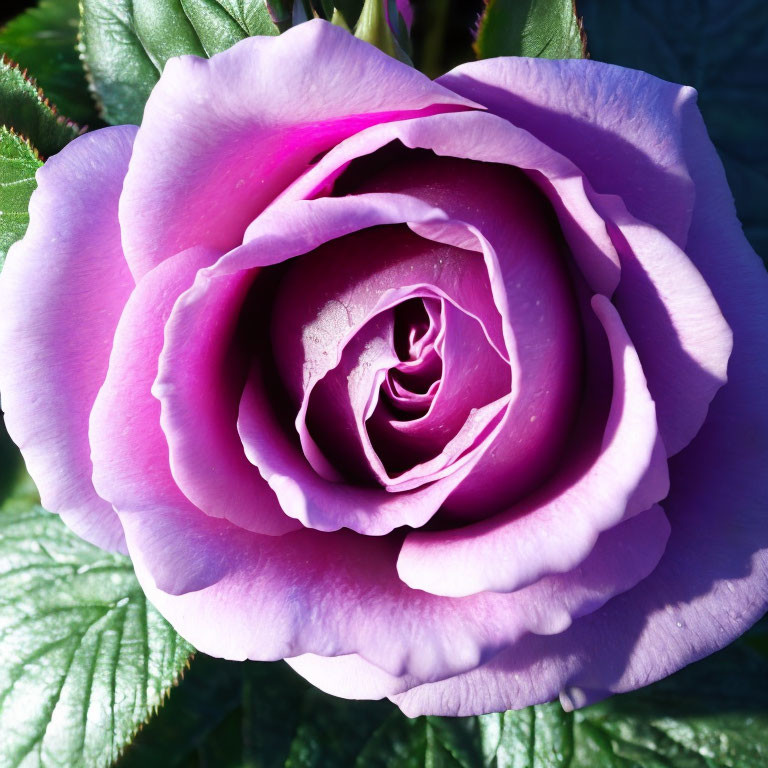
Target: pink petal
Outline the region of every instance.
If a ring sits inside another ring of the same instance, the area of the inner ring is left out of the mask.
[[[412,532],[406,537],[398,562],[398,570],[402,579],[413,588],[456,597],[487,591],[509,592],[531,583],[548,573],[563,573],[577,567],[590,552],[599,533],[614,526],[622,520],[647,508],[664,497],[668,490],[666,462],[656,426],[654,405],[648,393],[640,363],[615,309],[604,297],[596,296],[592,303],[608,337],[613,361],[614,393],[600,455],[591,467],[575,481],[562,471],[550,484],[506,512],[472,526],[444,532]]]
[[[121,249],[117,212],[118,203],[136,129],[126,126],[105,129],[79,137],[47,162],[37,173],[38,187],[30,201],[30,223],[25,237],[11,248],[0,281],[0,331],[2,404],[9,433],[20,448],[47,510],[58,513],[79,536],[105,549],[125,551],[122,528],[109,503],[98,496],[93,486],[88,429],[89,411],[106,374],[113,334],[121,311],[134,285]]]
[[[610,296],[618,283],[620,274],[619,259],[605,227],[605,223],[594,209],[589,185],[578,168],[569,160],[551,149],[532,135],[510,123],[490,114],[475,111],[438,115],[373,126],[339,143],[282,194],[280,200],[303,199],[323,194],[353,160],[366,156],[394,141],[399,141],[407,147],[431,150],[438,155],[513,166],[528,171],[531,178],[548,198],[556,213],[564,235],[579,267],[594,290]],[[404,161],[406,169],[411,161],[406,156]],[[450,189],[457,190],[455,179]]]
[[[471,106],[469,102],[330,23],[315,20],[297,26],[277,37],[251,37],[208,60],[187,56],[170,59],[147,104],[119,206],[125,252],[133,274],[139,277],[167,257],[190,246],[205,244],[225,251],[239,244],[248,223],[309,165],[315,156],[336,145],[339,141],[372,124]]]
[[[680,247],[685,244],[694,204],[694,191],[684,155],[681,117],[694,89],[668,83],[642,72],[588,60],[552,60],[507,57],[462,64],[436,81],[465,97],[481,103],[493,113],[531,133],[549,147],[571,160],[585,175],[596,192],[614,194],[622,198],[633,215],[661,229]]]
[[[411,590],[398,579],[394,565],[398,538],[361,536],[348,531],[329,533],[305,530],[274,537],[253,534],[185,507],[131,512],[120,510],[131,554],[140,582],[151,600],[181,634],[203,652],[232,659],[277,659],[310,653],[329,657],[357,653],[390,675],[420,681],[440,679],[474,668],[528,631],[557,633],[569,625],[572,617],[594,609],[618,591],[628,588],[651,571],[663,551],[668,525],[658,509],[652,510],[606,534],[578,574],[555,575],[515,594],[481,594],[460,601]],[[199,561],[186,567],[208,573],[212,584],[178,596],[159,590],[155,584],[159,553],[177,565],[193,550]]]
[[[320,530],[335,530],[345,526],[374,535],[381,535],[404,523],[418,528],[428,519],[472,467],[468,463],[440,483],[411,493],[390,494],[385,491],[338,485],[318,476],[286,433],[262,384],[257,364],[253,370],[240,407],[239,430],[248,457],[270,484],[286,514]],[[210,269],[201,271],[197,278],[198,290],[185,296],[183,303],[189,305],[189,310],[202,312],[205,303],[212,307],[223,306],[226,298],[232,296],[232,282],[248,279],[248,271],[312,251],[326,241],[366,227],[389,223],[448,221],[441,211],[407,196],[385,195],[360,195],[356,197],[289,203],[273,208],[258,218],[249,232],[247,244],[225,255]],[[175,452],[184,440],[183,425],[190,435],[187,445],[194,445],[191,424],[193,411],[186,411],[190,416],[178,419],[179,431],[168,431],[172,465],[177,476],[182,462]],[[188,408],[180,398],[174,407]]]
[[[94,468],[94,483],[99,493],[120,511],[143,511],[163,521],[163,509],[185,508],[201,515],[183,495],[171,476],[166,438],[160,427],[160,403],[151,395],[151,385],[157,373],[158,361],[162,348],[164,327],[178,297],[191,284],[199,270],[213,263],[219,254],[207,248],[196,248],[177,254],[146,275],[132,293],[118,324],[106,379],[98,394],[91,414],[90,435]],[[163,549],[162,537],[158,536],[154,572],[158,585],[172,591],[195,589],[200,580],[210,578],[211,566],[199,557]],[[252,498],[253,507],[262,514],[281,514],[266,484],[262,484],[259,496]],[[198,542],[196,549],[207,547],[204,542]]]
[[[249,530],[269,535],[279,535],[300,528],[300,524],[285,515],[260,474],[247,459],[237,431],[239,405],[249,366],[250,338],[255,330],[243,320],[244,302],[259,270],[218,278],[203,270],[190,287],[185,286],[166,323],[164,342],[152,391],[161,404],[160,423],[167,439],[172,474],[179,488],[190,501],[207,514],[225,519]]]

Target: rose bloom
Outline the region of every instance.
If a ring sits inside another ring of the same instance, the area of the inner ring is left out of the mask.
[[[277,38],[251,38],[208,60],[185,56],[170,61],[147,104],[142,125],[106,128],[77,138],[39,171],[26,237],[12,248],[0,281],[0,388],[9,432],[20,447],[45,504],[82,537],[102,547],[129,553],[148,599],[200,651],[230,659],[282,660],[325,691],[350,698],[392,698],[405,713],[463,715],[517,708],[558,697],[568,709],[652,682],[726,645],[764,614],[768,599],[768,332],[768,278],[740,230],[722,168],[696,107],[694,90],[593,61],[502,58],[463,65],[434,82],[326,22],[311,21]]]

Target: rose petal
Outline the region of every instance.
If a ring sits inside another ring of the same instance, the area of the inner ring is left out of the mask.
[[[672,491],[664,504],[672,530],[663,558],[650,576],[591,615],[580,619],[564,634],[545,638],[530,637],[467,675],[414,689],[394,699],[411,716],[427,713],[460,715],[517,708],[552,698],[559,690],[565,708],[579,707],[606,696],[647,685],[729,644],[768,611],[768,531],[765,508],[768,482],[764,469],[768,456],[768,407],[765,395],[768,378],[768,275],[741,231],[723,169],[696,108],[689,102],[684,115],[684,150],[696,188],[696,204],[687,250],[710,287],[734,333],[734,350],[729,363],[729,381],[715,396],[705,425],[685,451],[670,460]]]
[[[610,651],[598,659],[584,654],[563,695],[563,705],[580,706],[610,694],[643,686],[721,648],[743,633],[768,610],[768,527],[765,520],[768,483],[764,469],[768,455],[768,338],[764,332],[768,321],[768,278],[765,268],[744,237],[721,164],[693,101],[688,101],[683,114],[683,146],[696,189],[696,202],[687,251],[710,287],[734,334],[734,347],[728,370],[729,380],[713,400],[704,427],[690,445],[670,462],[671,493],[664,505],[673,528],[666,555],[652,576],[580,629],[573,642],[586,645],[598,638]]]
[[[694,203],[694,191],[684,156],[681,123],[684,104],[695,93],[693,89],[668,83],[645,73],[599,62],[575,59],[553,60],[505,57],[461,65],[436,80],[458,94],[482,104],[495,114],[528,131],[549,147],[568,158],[583,171],[596,192],[620,195],[634,216],[659,228],[679,246],[685,245]]]
[[[314,20],[297,26],[277,37],[252,36],[208,60],[187,56],[171,59],[148,100],[120,203],[120,215],[126,259],[137,278],[169,256],[191,246],[205,244],[226,251],[239,243],[248,223],[319,154],[350,135],[371,124],[470,106],[469,102],[330,23]]]
[[[411,590],[398,580],[393,562],[399,541],[396,537],[370,537],[342,531],[331,534],[305,530],[274,537],[253,534],[188,508],[164,509],[120,513],[137,576],[150,599],[181,634],[201,651],[226,658],[270,660],[312,653],[328,657],[356,653],[393,676],[411,675],[416,680],[434,680],[473,668],[528,631],[561,632],[580,612],[593,610],[611,595],[629,587],[651,571],[663,551],[668,525],[657,508],[610,532],[578,573],[552,576],[516,594],[482,594],[458,601]],[[217,575],[213,584],[179,596],[158,590],[154,583],[159,545],[170,562],[179,563],[194,548],[200,562],[187,566]]]
[[[413,588],[456,597],[487,591],[511,591],[534,582],[544,574],[566,572],[578,566],[590,552],[599,533],[612,527],[622,520],[645,509],[666,496],[668,489],[666,459],[659,439],[653,402],[648,392],[640,363],[615,309],[605,297],[594,296],[592,303],[608,337],[613,361],[613,398],[599,457],[577,481],[561,473],[553,483],[506,512],[472,526],[443,532],[414,532],[407,535],[398,560],[398,570],[402,579]]]
[[[391,341],[386,343],[386,332],[379,342],[385,357],[377,361],[368,349],[359,375],[352,375],[368,342],[357,338],[355,355],[341,353],[361,332],[358,328],[376,313],[421,294],[445,296],[473,316],[467,318],[479,353],[491,353],[486,382],[495,381],[493,363],[497,360],[509,392],[509,369],[483,335],[504,346],[500,315],[494,304],[487,269],[480,255],[420,238],[404,227],[388,227],[362,231],[333,241],[299,259],[283,279],[277,292],[272,318],[273,349],[283,382],[300,406],[296,422],[306,457],[320,475],[331,480],[340,478],[306,428],[307,412],[314,421],[314,434],[319,435],[325,451],[336,452],[336,466],[359,467],[358,474],[370,477],[369,467],[383,485],[394,485],[369,442],[364,424],[370,414],[367,407],[388,369],[400,364]],[[448,432],[446,439],[454,435],[467,418],[471,405],[462,412],[453,408],[447,421],[438,414]],[[484,398],[475,388],[463,392],[472,394],[473,405],[483,406],[503,396],[503,391]],[[458,326],[448,341],[469,343]],[[456,365],[448,375],[448,384],[458,382]],[[452,313],[452,325],[461,322]],[[450,395],[437,396],[438,404]],[[467,316],[455,308],[450,311]]]
[[[93,487],[88,430],[88,413],[105,376],[114,331],[121,311],[135,283],[123,259],[117,215],[118,203],[136,129],[125,125],[81,136],[47,161],[37,174],[38,186],[29,203],[30,223],[25,237],[11,248],[0,281],[0,387],[8,432],[21,449],[46,509],[58,513],[79,536],[105,549],[125,551],[122,528],[109,503],[98,496]]]
[[[463,439],[456,440],[461,433],[475,431],[469,417],[480,409],[510,394],[511,386],[511,372],[509,366],[488,343],[480,323],[447,300],[444,304],[444,335],[442,339],[443,368],[440,383],[428,411],[419,418],[404,421],[392,415],[392,411],[382,401],[370,414],[360,411],[360,426],[367,439],[364,446],[381,459],[384,467],[392,464],[413,467],[392,477],[385,471],[378,478],[388,486],[400,490],[412,487],[411,482],[418,483],[437,478],[441,470],[449,468],[456,456],[456,452],[465,450],[464,443],[471,444],[475,438],[468,435]]]
[[[297,448],[289,439],[255,370],[241,405],[239,430],[248,456],[271,485],[287,515],[322,530],[334,530],[346,526],[373,535],[382,535],[403,524],[419,527],[437,510],[446,497],[472,468],[468,462],[444,480],[420,491],[395,495],[382,491],[332,484],[317,475]],[[313,250],[326,241],[366,227],[390,223],[448,221],[441,211],[406,196],[382,195],[361,195],[350,198],[302,201],[271,209],[257,220],[247,243],[225,255],[209,269],[201,271],[195,282],[202,290],[191,292],[180,301],[189,312],[205,312],[205,306],[220,307],[232,293],[231,281],[252,280],[251,271]],[[201,412],[192,407],[192,401],[178,397],[173,404],[178,413],[175,423],[191,429],[196,420],[214,412],[209,407]],[[181,456],[176,451],[182,432],[169,430],[168,440],[174,472],[180,477]],[[204,448],[191,437],[185,444],[204,454]],[[195,466],[205,471],[202,459]]]
[[[706,282],[686,254],[660,231],[628,216],[621,201],[613,200],[610,207],[613,238],[622,263],[622,278],[614,297],[614,301],[641,360],[649,389],[656,403],[658,424],[667,455],[674,455],[688,444],[705,422],[710,402],[727,379],[726,370],[733,343],[731,331]]]
[[[157,373],[158,361],[162,347],[164,326],[178,297],[190,284],[199,270],[213,263],[220,253],[206,248],[196,248],[178,254],[164,262],[144,277],[129,298],[116,331],[106,379],[98,394],[91,414],[90,433],[94,470],[94,483],[100,495],[122,511],[145,511],[163,521],[162,509],[188,508],[201,515],[184,497],[171,476],[166,439],[160,427],[160,403],[151,395],[151,386]],[[197,554],[164,551],[162,535],[157,534],[154,573],[158,584],[171,592],[195,589],[200,580],[210,578],[212,566]],[[262,482],[259,496],[252,498],[253,507],[261,514],[282,515],[269,488]],[[196,549],[206,548],[205,542],[198,542]]]
[[[371,315],[386,304],[392,306],[389,296],[405,302],[417,287],[427,286],[438,289],[479,320],[495,347],[506,354],[499,312],[493,302],[488,273],[482,259],[475,253],[436,243],[415,235],[405,227],[391,227],[359,231],[330,241],[297,260],[282,280],[276,295],[272,321],[272,341],[281,378],[295,401],[301,403],[315,384],[338,364],[345,344]],[[346,203],[351,213],[367,199],[376,204],[376,199],[357,195]],[[414,210],[410,218],[424,220],[426,209],[420,215]],[[265,230],[264,216],[252,226]]]
[[[554,208],[564,235],[582,272],[595,291],[611,295],[618,284],[620,273],[619,260],[603,221],[594,208],[591,198],[591,190],[581,171],[569,160],[541,142],[536,137],[508,122],[488,113],[476,112],[462,112],[376,125],[340,142],[283,193],[277,202],[310,198],[328,191],[334,182],[353,160],[369,155],[396,140],[407,147],[431,150],[438,155],[513,166],[529,171],[532,180],[537,183]],[[450,190],[461,191],[453,179]],[[411,160],[406,157],[404,161],[407,168]]]
[[[239,404],[250,363],[241,347],[247,346],[247,339],[238,339],[238,329],[245,300],[258,270],[234,278],[213,276],[206,272],[198,276],[192,287],[182,286],[183,294],[168,317],[163,347],[152,392],[161,404],[160,423],[168,441],[171,471],[179,488],[190,501],[207,514],[224,518],[235,524],[258,533],[278,535],[300,528],[300,524],[285,515],[260,474],[247,459],[237,431]],[[259,328],[243,327],[240,334],[264,333]]]

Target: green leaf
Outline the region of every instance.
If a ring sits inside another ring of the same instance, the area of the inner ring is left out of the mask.
[[[586,51],[586,42],[576,15],[573,0],[487,0],[485,9],[480,19],[475,47],[478,58],[489,58],[501,56],[520,56],[555,59],[572,58],[584,58]]]
[[[768,17],[763,0],[744,0],[735,4],[726,0],[670,0],[664,3],[649,3],[645,0],[579,0],[578,8],[583,15],[593,58],[646,71],[664,79],[694,86],[699,92],[699,104],[711,137],[721,156],[746,234],[756,251],[768,262],[768,70]],[[680,23],[670,23],[670,19],[685,20]]]
[[[1,736],[0,765],[6,768],[41,766],[108,766],[161,701],[186,664],[192,650],[145,600],[128,558],[104,552],[76,537],[57,517],[33,505],[31,491],[19,492],[0,509],[0,731]]]
[[[113,124],[141,122],[144,106],[168,59],[181,54],[211,55],[227,48],[248,36],[278,33],[271,21],[264,0],[82,0],[81,33],[81,49],[104,119]]]
[[[0,127],[0,271],[2,270],[7,252],[11,245],[25,234],[29,222],[28,209],[29,198],[36,187],[35,173],[42,163],[33,147],[24,139],[4,127]],[[8,441],[0,441],[0,463],[3,469],[11,463],[11,457],[16,455],[15,449],[5,450]],[[0,491],[4,490],[0,480]]]
[[[32,79],[14,63],[5,58],[0,63],[0,124],[12,129],[29,140],[37,150],[46,157],[56,153],[80,133],[79,127],[58,114]]]
[[[99,125],[95,106],[77,50],[77,40],[79,17],[78,0],[42,0],[39,4],[11,20],[0,32],[0,51],[33,74],[37,82],[61,113],[81,124]]]

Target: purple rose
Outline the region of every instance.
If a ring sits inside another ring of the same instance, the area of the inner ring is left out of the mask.
[[[275,38],[250,38],[208,61],[186,56],[169,62],[147,105],[142,125],[108,128],[79,137],[39,171],[27,235],[11,249],[0,282],[0,387],[9,432],[21,448],[45,505],[89,542],[129,553],[146,594],[181,634],[203,652],[232,659],[283,659],[324,690],[352,698],[391,697],[406,713],[469,714],[520,707],[560,696],[567,709],[647,684],[727,644],[760,617],[768,605],[768,398],[768,279],[736,220],[726,180],[695,104],[695,91],[634,71],[585,60],[496,59],[463,65],[435,82],[327,23],[314,20]]]

